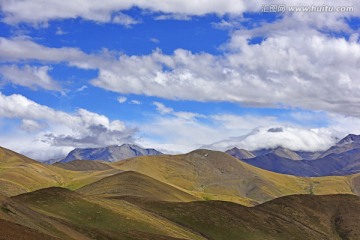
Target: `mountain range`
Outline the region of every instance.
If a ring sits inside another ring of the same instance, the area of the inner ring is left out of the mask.
[[[246,160],[242,161],[223,152],[202,149],[179,155],[151,155],[134,157],[114,162],[91,160],[77,160],[50,165],[38,162],[5,148],[0,148],[0,219],[1,239],[132,239],[181,240],[212,239],[216,240],[249,239],[359,239],[360,185],[360,174],[307,178],[275,173],[248,164]],[[344,143],[340,141],[338,150],[332,148],[332,154],[344,154],[350,151],[349,144],[357,144],[345,139]],[[272,149],[265,153],[297,158],[300,154],[295,155],[285,149]],[[246,156],[252,156],[248,152],[240,151]],[[296,163],[304,160],[289,160]]]
[[[139,156],[156,155],[161,155],[162,153],[154,149],[149,149],[143,148],[134,144],[124,144],[120,146],[117,145],[99,148],[77,148],[71,151],[65,158],[61,159],[50,160],[45,163],[52,164],[58,162],[65,163],[70,162],[76,160],[99,160],[109,162],[113,162],[121,160],[135,157]]]
[[[251,165],[274,172],[299,176],[313,177],[320,176],[348,175],[358,173],[360,172],[360,136],[351,134],[341,140],[334,146],[323,152],[309,152],[293,151],[279,147],[275,149],[264,149],[252,152],[237,148],[233,148],[225,152]],[[244,156],[244,152],[246,152],[247,156]]]

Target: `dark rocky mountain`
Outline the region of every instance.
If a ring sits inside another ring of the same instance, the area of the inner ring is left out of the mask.
[[[284,149],[265,150],[253,151],[256,157],[249,159],[241,158],[232,151],[227,151],[227,153],[247,163],[260,168],[279,173],[301,176],[313,177],[322,176],[347,175],[358,173],[360,172],[360,136],[351,134],[339,141],[336,145],[325,151],[312,153],[306,152],[295,152],[290,150]],[[299,161],[293,161],[297,159]]]
[[[134,144],[124,144],[120,146],[112,146],[100,148],[77,148],[72,151],[63,159],[58,162],[64,163],[76,160],[99,160],[109,162],[113,162],[121,160],[135,157],[139,156],[158,155],[162,155],[162,153],[154,149],[146,149],[138,146]]]

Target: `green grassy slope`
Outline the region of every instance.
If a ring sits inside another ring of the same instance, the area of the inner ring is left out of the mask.
[[[76,191],[85,195],[94,195],[106,197],[135,196],[142,197],[144,198],[165,201],[172,201],[179,202],[200,200],[195,197],[174,187],[137,172],[130,171],[117,174],[103,179],[91,184],[84,186]]]

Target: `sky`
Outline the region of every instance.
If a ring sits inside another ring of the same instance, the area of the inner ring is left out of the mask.
[[[293,150],[318,151],[325,150],[349,133],[360,134],[360,5],[357,0],[269,0],[263,1],[217,0],[125,0],[121,1],[109,0],[98,1],[86,0],[58,1],[54,0],[0,0],[0,145],[41,161],[64,156],[74,148],[100,147],[130,143],[157,149],[166,153],[182,153],[203,147],[220,150],[236,147],[252,150],[263,148],[285,147]]]

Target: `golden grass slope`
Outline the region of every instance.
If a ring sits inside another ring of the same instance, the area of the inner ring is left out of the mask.
[[[247,199],[257,202],[263,202],[286,195],[301,194],[357,194],[358,184],[359,181],[352,181],[359,175],[339,177],[333,177],[305,178],[279,174],[257,168],[242,162],[222,152],[206,150],[197,150],[187,154],[171,156],[170,155],[156,156],[144,156],[114,163],[112,166],[122,170],[138,172],[174,186],[179,187],[195,195],[204,197],[208,200],[212,199],[231,200],[237,202],[241,202]],[[239,201],[233,198],[237,197]]]
[[[102,171],[96,171],[80,172],[70,171],[50,165],[43,164],[7,149],[0,147],[0,195],[11,196],[32,191],[43,188],[55,186],[60,186],[75,189],[103,178],[120,172],[119,170],[113,169]]]
[[[147,156],[135,158],[110,164],[111,168],[107,170],[73,171],[64,169],[50,165],[45,165],[9,150],[0,147],[0,195],[11,196],[43,188],[57,186],[74,190],[124,171],[134,171],[152,178],[145,179],[145,177],[140,178],[143,185],[150,184],[152,192],[145,193],[154,196],[156,191],[156,186],[161,189],[160,185],[154,184],[154,179],[172,186],[179,190],[198,198],[206,200],[222,200],[234,202],[249,206],[283,196],[297,194],[360,194],[360,174],[349,176],[338,176],[309,178],[291,176],[271,172],[254,167],[238,160],[222,152],[206,150],[198,150],[187,154],[177,155]],[[126,186],[131,182],[121,179],[122,183],[114,184],[111,191],[126,190]],[[77,166],[88,168],[86,161]],[[137,185],[137,195],[141,193],[140,185]],[[98,186],[104,183],[100,182]]]
[[[84,186],[76,191],[82,194],[92,196],[100,196],[110,198],[120,197],[127,196],[133,196],[162,201],[179,202],[185,202],[199,200],[199,199],[187,193],[167,184],[142,174],[135,172],[131,171],[127,171],[108,177],[102,179],[98,181],[91,184]]]

